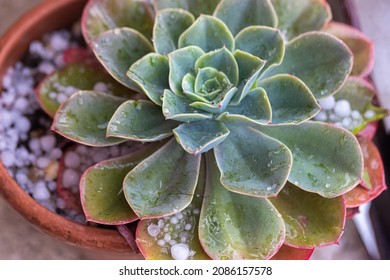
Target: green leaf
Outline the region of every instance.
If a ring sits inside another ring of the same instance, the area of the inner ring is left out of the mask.
[[[257,57],[252,55],[249,53],[244,52],[240,50],[235,50],[234,57],[238,65],[239,73],[238,91],[237,93],[232,101],[235,104],[239,104],[245,97],[253,87],[259,75],[261,70],[263,69],[266,62]]]
[[[195,79],[194,88],[195,92],[197,96],[193,101],[198,101],[198,96],[203,97],[199,100],[209,103],[218,100],[219,96],[223,96],[227,91],[229,91],[232,85],[229,81],[228,77],[223,73],[214,68],[210,67],[200,68],[197,75]]]
[[[350,73],[352,68],[353,60],[352,54],[346,45],[333,36],[322,32],[310,32],[301,35],[287,44],[284,58],[282,64],[271,68],[265,72],[262,78],[269,77],[279,74],[290,74],[298,77],[308,86],[317,99],[332,95],[340,88]]]
[[[134,211],[141,219],[161,217],[176,213],[186,208],[192,201],[198,179],[201,157],[188,154],[173,138],[159,150],[136,166],[126,177],[123,184],[125,197]]]
[[[271,122],[272,118],[272,113],[271,106],[266,93],[263,88],[256,88],[249,92],[249,94],[243,99],[239,105],[229,106],[228,105],[224,112],[216,119],[225,123],[232,124],[247,125],[252,126],[255,124],[265,124]]]
[[[158,219],[141,220],[138,225],[136,233],[136,239],[138,246],[144,257],[148,260],[173,260],[172,252],[172,248],[175,244],[179,244],[188,248],[188,254],[187,259],[201,260],[210,259],[204,251],[199,241],[198,232],[199,216],[202,205],[204,195],[206,174],[205,173],[205,162],[202,161],[199,178],[194,197],[190,205],[182,211],[173,215]],[[151,236],[149,232],[153,233]]]
[[[269,68],[272,65],[277,65],[282,62],[285,51],[285,44],[282,35],[279,30],[268,27],[262,26],[252,26],[242,30],[241,32],[236,35],[235,39],[236,45],[236,49],[242,50],[260,58],[261,59],[266,61],[266,65],[264,66],[264,70]]]
[[[178,40],[181,34],[188,28],[192,25],[195,19],[192,14],[184,10],[174,9],[165,9],[157,13],[153,33],[153,42],[156,52],[163,55],[167,55],[178,48]]]
[[[227,48],[223,47],[223,48],[213,51],[211,51],[203,55],[196,61],[195,66],[196,72],[203,68],[208,67],[214,68],[219,71],[224,73],[228,78],[231,84],[235,86],[238,84],[239,78],[238,65],[233,55]]]
[[[229,137],[214,149],[216,161],[221,172],[221,183],[229,190],[241,194],[258,197],[265,197],[276,196],[285,184],[289,175],[292,163],[292,155],[289,149],[282,143],[251,128],[232,127]]]
[[[376,94],[374,89],[372,85],[365,80],[358,78],[349,77],[340,90],[334,95],[336,102],[342,100],[347,100],[349,103],[352,111],[358,111],[360,114],[356,118],[356,119],[349,117],[350,123],[346,128],[356,135],[356,134],[362,130],[371,122],[379,120],[387,116],[388,112],[387,110],[373,105],[373,101]],[[342,118],[331,122],[333,123],[338,121],[342,123]]]
[[[207,161],[207,171],[206,190],[199,223],[199,237],[204,249],[209,256],[214,259],[265,259],[269,258],[276,253],[283,244],[285,233],[285,227],[279,213],[267,199],[253,197],[242,195],[229,191],[221,185],[219,171],[212,154],[208,154]]]
[[[169,84],[171,89],[175,94],[180,95],[183,93],[183,86],[182,88],[183,79],[186,75],[191,74],[194,76],[196,75],[195,70],[195,63],[198,58],[205,53],[199,48],[195,46],[190,46],[172,52],[168,57],[169,59]]]
[[[101,162],[89,168],[83,175],[80,181],[80,190],[81,200],[86,217],[88,221],[92,221],[100,224],[113,225],[121,225],[133,222],[139,218],[132,210],[126,200],[122,190],[123,181],[128,172],[132,169],[145,158],[149,156],[159,148],[162,144],[151,144],[131,154],[118,158]]]
[[[318,113],[321,109],[315,98],[307,86],[300,80],[294,76],[288,75],[277,75],[261,81],[257,86],[264,88],[268,96],[272,110],[272,124],[298,124],[310,119]]]
[[[82,29],[84,37],[88,43],[89,42],[93,41],[101,34],[107,31],[120,27],[129,27],[138,31],[148,38],[151,38],[154,19],[153,8],[147,1],[121,0],[96,0],[94,1],[89,1],[84,10],[82,21]]]
[[[275,126],[271,127],[261,126],[256,127],[262,132],[283,142],[293,152],[293,164],[289,179],[290,182],[306,191],[316,193],[327,198],[331,198],[339,196],[354,188],[361,180],[363,172],[363,162],[362,155],[359,144],[354,136],[348,131],[344,129],[324,123],[310,121],[303,124],[294,126]]]
[[[70,92],[74,93],[80,90],[93,90],[96,84],[103,83],[107,86],[107,91],[111,91],[113,95],[126,97],[130,96],[132,92],[121,86],[107,74],[99,69],[85,64],[80,64],[70,64],[48,76],[37,88],[38,100],[42,108],[49,116],[54,117],[55,114],[58,108],[61,104],[57,99],[59,94],[67,94]]]
[[[208,151],[218,145],[227,138],[230,132],[229,131],[224,124],[218,121],[210,120],[205,120],[193,122],[185,123],[181,125],[177,128],[173,130],[175,136],[180,145],[185,149],[188,153],[197,155]]]
[[[237,91],[237,88],[232,88],[218,98],[218,102],[209,103],[201,102],[194,102],[189,105],[193,107],[210,113],[215,114],[220,113],[225,110],[225,109]]]
[[[367,77],[371,72],[373,68],[374,64],[374,53],[375,53],[373,40],[368,39],[366,35],[359,30],[351,26],[344,24],[336,22],[331,22],[326,25],[323,31],[328,32],[342,40],[349,48],[352,52],[354,57],[353,68],[351,74],[353,76],[363,77]]]
[[[278,27],[283,33],[288,41],[303,33],[311,31],[319,30],[329,22],[332,17],[331,10],[328,3],[323,0],[271,0],[279,20]]]
[[[204,112],[199,113],[196,109],[190,106],[190,104],[192,101],[187,98],[176,95],[169,90],[164,91],[163,103],[162,108],[164,116],[168,119],[184,122],[189,122],[206,119],[211,119],[213,115],[206,113],[202,113]]]
[[[193,45],[199,47],[206,52],[213,51],[225,47],[232,52],[234,48],[234,39],[227,26],[223,22],[218,19],[214,17],[205,15],[201,15],[190,28],[189,28],[180,36],[179,41],[179,48],[183,48],[187,46]]]
[[[185,0],[154,0],[155,8],[156,10],[160,10],[168,8],[179,8],[184,9],[192,13],[195,17],[199,17],[202,14],[212,14],[218,4],[220,0],[206,0],[208,1],[200,0],[189,0],[191,1]]]
[[[98,147],[115,145],[126,141],[118,138],[106,137],[106,130],[109,120],[116,110],[125,100],[121,98],[93,91],[79,91],[71,96],[67,101],[62,104],[55,115],[51,129],[63,136],[71,140],[85,145]]]
[[[304,191],[289,183],[288,183],[279,194],[276,198],[271,198],[270,201],[277,209],[282,216],[286,226],[286,238],[285,243],[291,246],[301,248],[311,248],[333,244],[337,243],[343,232],[345,220],[345,205],[343,197],[339,197],[331,199],[325,198],[318,195]]]
[[[165,89],[169,89],[169,67],[168,58],[164,56],[154,53],[152,53],[145,56],[132,65],[128,71],[127,76],[135,82],[145,93],[151,101],[160,106],[162,105],[161,97],[163,94]]]
[[[117,81],[130,88],[135,90],[139,90],[139,86],[135,83],[126,76],[126,72],[132,64],[145,55],[153,51],[153,47],[145,37],[137,31],[127,28],[119,28],[117,29],[111,30],[101,34],[92,45],[92,48],[97,58],[105,68]]]
[[[107,136],[121,138],[135,141],[146,142],[152,142],[164,139],[172,135],[172,129],[178,126],[178,123],[174,121],[166,121],[161,112],[161,108],[149,101],[143,100],[133,101],[135,100],[130,100],[123,103],[114,113],[107,127]]]
[[[276,27],[278,20],[275,11],[272,6],[269,0],[222,0],[215,10],[214,15],[221,20],[226,23],[233,35],[235,35],[243,29],[249,26],[265,26]]]

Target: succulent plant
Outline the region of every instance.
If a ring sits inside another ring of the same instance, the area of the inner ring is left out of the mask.
[[[360,188],[379,193],[385,188],[383,180],[373,184],[373,178],[382,178],[383,174],[364,167],[364,161],[380,160],[379,155],[363,154],[359,140],[346,128],[314,120],[321,111],[321,101],[338,94],[348,101],[356,112],[371,112],[350,130],[356,134],[369,123],[384,116],[386,112],[372,105],[373,90],[359,78],[350,78],[350,73],[362,77],[370,72],[370,59],[354,60],[351,50],[342,40],[350,35],[340,27],[330,26],[331,13],[328,4],[321,0],[198,0],[162,0],[153,2],[128,0],[90,0],[85,8],[82,21],[84,37],[105,70],[123,86],[116,85],[116,95],[84,88],[72,96],[57,109],[52,128],[69,139],[87,145],[101,147],[120,144],[126,141],[151,142],[135,153],[97,164],[84,173],[80,183],[82,203],[88,220],[109,225],[124,225],[139,219],[136,235],[137,245],[147,259],[233,259],[308,258],[315,247],[337,242],[342,233],[346,215],[345,194]],[[369,42],[359,33],[358,39],[347,41],[359,45],[370,46]],[[75,74],[67,74],[69,83],[84,77],[80,71]],[[352,51],[356,53],[362,48],[356,47]]]

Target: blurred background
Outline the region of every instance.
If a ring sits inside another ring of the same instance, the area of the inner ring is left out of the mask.
[[[0,197],[0,259],[78,259],[103,258],[104,256],[88,253],[58,241],[36,230],[14,210]],[[355,8],[359,26],[375,42],[376,50],[376,56],[375,69],[372,77],[377,88],[381,94],[380,99],[382,106],[390,108],[390,47],[390,35],[388,31],[390,0],[378,0],[374,1],[364,0],[348,0]],[[351,260],[377,258],[378,252],[369,248],[371,255],[369,255],[354,222],[350,219],[346,225],[346,231],[339,244],[316,250],[312,259],[347,259]],[[24,13],[41,2],[41,0],[0,0],[0,36]],[[382,250],[389,236],[385,233],[386,225],[384,219],[388,219],[384,213],[386,206],[389,211],[388,192],[387,190],[374,205],[375,210],[376,224],[375,228],[379,228]],[[386,127],[382,127],[382,134],[379,141],[383,149],[386,150],[387,137],[384,132]],[[385,151],[384,159],[386,164],[386,159],[390,157],[390,153]],[[336,6],[343,0],[334,0],[332,5]],[[390,121],[388,120],[387,130],[390,131]]]

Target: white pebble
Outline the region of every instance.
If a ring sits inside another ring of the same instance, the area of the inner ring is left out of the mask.
[[[184,243],[187,241],[187,238],[185,237],[181,237],[180,240],[183,244]]]
[[[52,63],[48,62],[41,62],[39,66],[38,67],[38,71],[47,75],[50,74],[56,70],[55,66]]]
[[[96,152],[98,153],[94,153],[92,156],[93,161],[96,163],[100,162],[107,159],[107,155],[105,153],[101,152]]]
[[[40,153],[41,149],[41,147],[39,139],[35,138],[34,138],[29,141],[29,147],[34,153],[35,154]]]
[[[174,216],[174,217],[171,218],[170,221],[171,224],[177,224],[179,222],[178,218]]]
[[[169,242],[171,240],[171,236],[168,234],[167,233],[164,237],[164,241]]]
[[[193,212],[194,215],[198,215],[200,213],[199,209],[194,209]]]
[[[352,118],[348,117],[347,117],[343,119],[342,122],[343,127],[348,128],[350,127],[348,126],[350,126],[352,122]]]
[[[190,255],[190,251],[188,245],[181,243],[176,243],[178,244],[174,244],[171,248],[171,255],[174,260],[187,260]]]
[[[184,216],[183,215],[180,211],[179,213],[175,214],[175,215],[179,220],[183,219]]]
[[[49,157],[51,158],[49,159],[56,160],[57,160],[61,158],[62,156],[62,150],[58,148],[53,149],[50,153]]]
[[[68,96],[62,93],[59,93],[56,97],[56,99],[57,103],[61,104],[65,102],[68,98]]]
[[[355,110],[354,109],[351,113],[351,117],[356,120],[360,120],[362,117],[359,111]]]
[[[375,117],[375,112],[373,110],[369,110],[364,113],[364,117],[367,119],[371,119]]]
[[[192,226],[191,224],[186,224],[184,228],[187,232],[188,231],[191,230]]]
[[[15,177],[17,182],[19,183],[17,184],[27,184],[27,183],[29,180],[27,176],[27,175],[22,172],[18,171],[20,172],[17,172]]]
[[[1,159],[5,167],[10,167],[14,165],[15,161],[15,156],[13,152],[6,150],[1,153]]]
[[[335,107],[334,106],[334,111],[336,114],[337,115],[342,118],[349,116],[351,114],[351,110],[350,103],[346,100],[339,100],[338,102],[337,100]]]
[[[50,46],[56,51],[63,51],[69,47],[69,41],[65,38],[59,34],[57,33],[55,33],[51,36],[50,41]]]
[[[80,176],[75,170],[71,169],[66,169],[64,172],[63,176],[62,183],[65,188],[69,188],[73,186],[78,186],[79,182]]]
[[[93,89],[96,91],[105,92],[107,92],[108,88],[108,87],[105,83],[101,82],[99,82],[95,84]]]
[[[50,197],[50,193],[47,188],[45,183],[42,181],[40,181],[36,183],[34,191],[32,195],[33,195],[34,199],[41,201],[46,200],[48,200]]]
[[[157,224],[159,228],[163,228],[164,226],[164,220],[160,219],[158,222],[158,224]]]
[[[147,229],[149,235],[153,237],[159,236],[158,235],[160,232],[160,227],[159,229],[158,225],[154,224],[150,224]]]
[[[25,81],[25,82],[17,84],[16,87],[17,92],[22,96],[26,96],[31,92],[33,92],[32,83],[27,81]]]
[[[21,132],[28,132],[31,128],[31,124],[29,120],[25,117],[21,117],[17,119],[15,125],[18,131]]]
[[[43,169],[44,169],[50,164],[51,160],[49,158],[45,157],[39,157],[36,162],[36,163],[38,167],[38,168]]]
[[[27,101],[28,100],[22,97],[20,97],[15,101],[14,106],[14,108],[19,111],[22,112],[24,112],[29,106],[29,102]]]
[[[48,182],[47,186],[50,191],[55,191],[57,187],[57,185],[55,181],[52,181]]]
[[[157,244],[162,247],[163,246],[164,246],[166,242],[163,240],[159,240],[158,239]]]
[[[169,243],[171,246],[177,244],[177,241],[172,239],[172,240],[169,241]]]
[[[76,149],[76,152],[81,155],[84,155],[88,153],[88,150],[86,146],[79,145]]]
[[[64,161],[66,166],[72,168],[78,168],[80,165],[80,158],[78,154],[72,151],[71,151],[66,154],[65,159]]]
[[[322,109],[327,110],[332,110],[335,106],[336,102],[334,96],[330,96],[321,100],[319,100],[319,103],[322,108]]]
[[[56,144],[56,139],[54,135],[45,135],[40,138],[40,144],[43,150],[47,152],[49,152],[54,149],[54,148]]]
[[[318,113],[314,118],[315,120],[323,122],[327,121],[327,113],[324,111],[322,111]]]

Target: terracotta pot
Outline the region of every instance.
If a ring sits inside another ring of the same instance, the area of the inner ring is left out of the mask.
[[[42,231],[58,239],[70,244],[89,249],[113,253],[129,253],[130,249],[125,240],[115,229],[107,229],[91,227],[79,224],[65,218],[54,213],[42,206],[20,188],[0,162],[0,193],[14,208],[37,228]],[[10,66],[14,65],[23,56],[27,50],[31,41],[41,38],[45,33],[69,26],[81,16],[83,6],[88,1],[84,0],[46,0],[40,5],[26,14],[14,25],[9,30],[0,40],[0,80]],[[131,258],[138,258],[142,256],[133,254]]]

